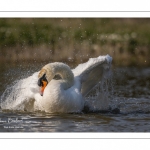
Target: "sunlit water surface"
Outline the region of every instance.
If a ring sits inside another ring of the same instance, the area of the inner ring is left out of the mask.
[[[4,111],[0,110],[0,131],[3,132],[149,132],[150,130],[150,75],[150,68],[112,68],[112,78],[113,94],[112,98],[110,102],[110,108],[116,109],[117,111],[95,112],[85,112],[77,114],[51,114],[38,112],[34,113],[22,112],[18,112]],[[1,74],[0,81],[0,95],[2,95],[5,89],[9,86],[16,80],[22,79],[30,75],[41,68],[43,64],[36,64],[12,65],[9,64],[5,66],[1,66],[0,70]]]

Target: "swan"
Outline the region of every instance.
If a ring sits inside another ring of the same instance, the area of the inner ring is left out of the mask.
[[[90,58],[86,63],[80,64],[74,69],[71,69],[68,65],[61,62],[56,62],[50,63],[46,65],[39,71],[35,73],[31,76],[25,79],[21,80],[18,84],[13,87],[13,91],[11,93],[7,98],[7,102],[0,106],[6,109],[15,109],[19,108],[26,107],[31,110],[35,111],[39,110],[52,113],[64,113],[81,112],[85,105],[85,97],[91,90],[97,84],[105,77],[105,72],[109,71],[111,66],[112,58],[108,55],[104,56],[100,56],[96,58]],[[14,101],[10,104],[8,99],[14,97],[14,93],[18,94],[17,95]],[[20,88],[20,92],[15,92],[18,87]]]

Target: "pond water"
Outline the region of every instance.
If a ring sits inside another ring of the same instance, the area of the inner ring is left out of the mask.
[[[41,112],[29,113],[25,112],[3,111],[0,108],[0,132],[149,132],[150,130],[150,72],[150,68],[127,68],[129,67],[118,68],[112,67],[112,78],[113,94],[112,98],[110,102],[110,107],[114,108],[114,111],[98,112],[85,112],[77,114],[52,114]],[[0,95],[2,95],[6,88],[12,84],[16,80],[22,79],[30,75],[41,68],[44,64],[26,64],[18,65],[9,64],[0,67],[1,76],[0,79]]]

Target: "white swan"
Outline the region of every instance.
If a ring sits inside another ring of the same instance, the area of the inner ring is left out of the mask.
[[[5,100],[8,102],[0,106],[6,109],[16,109],[22,107],[32,110],[39,110],[47,112],[59,112],[63,113],[68,112],[82,112],[84,105],[84,98],[90,91],[104,76],[105,72],[109,70],[112,60],[112,58],[108,55],[104,56],[100,56],[96,58],[90,58],[88,62],[78,65],[75,69],[71,70],[69,66],[65,64],[58,62],[48,64],[43,67],[40,72],[36,72],[31,76],[19,82],[20,93],[14,92],[10,92],[13,93],[10,97],[14,97],[14,93],[17,93],[17,95],[10,107],[9,100]],[[15,92],[18,86],[14,86],[15,90]],[[11,99],[8,96],[7,99]]]

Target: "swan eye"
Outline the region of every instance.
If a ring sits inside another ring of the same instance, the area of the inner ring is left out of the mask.
[[[58,74],[56,74],[53,79],[58,80],[62,79],[62,77]]]

